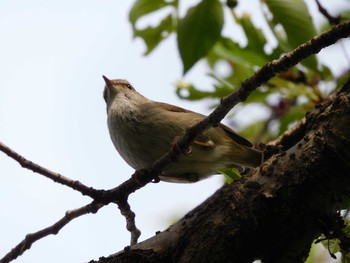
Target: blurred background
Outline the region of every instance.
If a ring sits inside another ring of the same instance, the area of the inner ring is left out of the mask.
[[[115,150],[109,137],[106,122],[106,110],[102,95],[104,85],[102,74],[112,79],[121,78],[129,80],[140,93],[151,99],[170,103],[208,115],[217,101],[205,100],[191,101],[180,99],[176,94],[176,87],[179,80],[185,80],[195,85],[210,89],[214,82],[213,78],[207,75],[209,68],[205,62],[199,62],[182,78],[183,68],[176,44],[176,36],[172,35],[164,41],[148,56],[143,55],[147,48],[141,39],[133,39],[133,30],[128,18],[133,1],[80,1],[1,0],[0,8],[0,141],[30,160],[58,173],[98,189],[111,189],[127,179],[134,172],[121,158]],[[90,202],[90,198],[84,197],[79,193],[55,183],[40,175],[21,168],[17,162],[0,152],[0,206],[2,210],[0,217],[0,259],[24,238],[27,233],[35,232],[52,224],[62,217],[67,210],[77,208]],[[125,227],[125,221],[115,205],[109,205],[93,215],[86,215],[73,221],[55,236],[50,236],[38,241],[15,262],[84,262],[115,253],[129,244],[130,236]],[[224,182],[223,176],[218,175],[194,184],[172,184],[166,183],[150,184],[130,196],[130,204],[136,215],[136,224],[142,232],[141,241],[165,229],[215,192]],[[266,108],[251,107],[243,113],[234,114],[235,119],[225,120],[232,126],[238,127],[268,117],[270,113]],[[332,71],[339,72],[350,66],[337,47],[329,48],[318,57],[327,62]],[[251,13],[259,27],[266,28],[262,18],[260,2],[253,0],[238,6],[235,10],[237,14]],[[320,24],[324,21],[314,1],[306,1],[315,23]],[[349,1],[337,0],[326,8],[336,13],[349,5]],[[181,13],[199,1],[181,1]],[[157,16],[149,20],[140,18],[138,26],[157,23]],[[234,26],[226,23],[222,32],[232,34]],[[244,40],[243,33],[236,29],[234,38]]]

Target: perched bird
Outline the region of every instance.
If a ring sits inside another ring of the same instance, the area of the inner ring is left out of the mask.
[[[202,120],[206,116],[176,106],[160,102],[153,101],[139,94],[128,81],[119,79],[111,80],[103,76],[106,85],[103,93],[107,106],[107,120],[110,136],[115,147],[124,160],[134,169],[147,168],[168,151],[176,137],[184,135],[187,128]],[[250,142],[236,133],[225,125],[221,124],[207,130],[202,134],[197,136],[191,147],[191,154],[182,155],[174,162],[169,164],[159,176],[160,180],[171,182],[187,183],[195,182],[217,173],[219,169],[235,167],[258,167],[262,160],[262,152],[254,148]]]

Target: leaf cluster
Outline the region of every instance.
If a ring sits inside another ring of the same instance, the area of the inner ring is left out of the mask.
[[[200,100],[210,98],[219,99],[238,89],[243,81],[251,75],[264,64],[281,56],[319,33],[304,0],[259,0],[261,9],[253,12],[240,14],[237,9],[240,5],[244,5],[245,1],[228,1],[224,3],[218,0],[203,0],[191,7],[181,16],[179,0],[136,0],[130,12],[129,17],[133,30],[134,36],[143,39],[147,47],[145,54],[150,54],[158,45],[172,34],[176,34],[179,53],[182,61],[184,76],[199,60],[204,60],[208,66],[209,74],[215,81],[210,91],[183,80],[177,82],[176,91],[179,97],[188,100]],[[330,93],[338,89],[349,76],[349,72],[337,73],[337,78],[328,65],[322,64],[316,56],[312,56],[288,71],[273,78],[258,89],[239,107],[243,108],[245,104],[253,103],[261,106],[268,114],[260,120],[256,120],[241,131],[243,135],[258,142],[267,141],[281,134],[292,125],[299,120],[318,103],[324,101]],[[139,24],[140,19],[152,17],[162,14],[158,24],[140,29]],[[235,26],[231,36],[224,35],[223,30],[224,26]],[[263,15],[263,19],[258,25],[255,21],[254,14],[260,11]],[[243,32],[243,36],[237,41],[238,32]]]

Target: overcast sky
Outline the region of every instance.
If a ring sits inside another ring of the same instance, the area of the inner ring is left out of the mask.
[[[93,0],[81,1],[1,0],[0,5],[0,141],[34,162],[92,187],[104,189],[113,188],[128,178],[134,172],[118,155],[110,140],[106,124],[105,104],[102,98],[103,85],[102,74],[110,78],[124,78],[129,80],[140,93],[152,99],[171,103],[208,114],[207,103],[190,103],[177,99],[174,93],[174,82],[181,78],[182,69],[173,37],[164,43],[149,57],[142,57],[145,48],[141,40],[133,40],[130,24],[127,19],[132,1]],[[63,216],[66,211],[87,204],[91,200],[42,176],[23,169],[13,160],[0,153],[0,177],[2,189],[0,193],[0,258],[21,241],[27,233],[34,232],[51,225]],[[125,227],[124,219],[115,205],[109,205],[94,215],[83,216],[66,226],[58,235],[48,237],[35,243],[30,250],[25,252],[16,262],[84,262],[117,252],[129,244],[130,236]],[[187,185],[166,183],[150,184],[130,197],[130,203],[137,216],[135,221],[142,232],[141,240],[153,236],[156,231],[163,230],[172,222],[203,201],[220,187],[222,179],[219,175],[201,182]],[[209,79],[203,76],[207,70],[203,64],[199,64],[188,74],[188,78],[209,88]],[[339,59],[334,67],[339,70],[348,66],[344,60]],[[249,10],[258,9],[257,1],[250,1]]]

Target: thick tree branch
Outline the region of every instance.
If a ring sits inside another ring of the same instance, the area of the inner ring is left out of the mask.
[[[338,220],[337,211],[342,208],[342,202],[350,197],[350,128],[350,93],[338,96],[324,103],[307,116],[301,136],[294,137],[294,143],[289,143],[283,151],[267,160],[261,168],[246,176],[241,180],[220,189],[209,199],[189,213],[177,223],[161,233],[147,240],[109,257],[98,261],[99,263],[122,262],[249,262],[259,258],[266,262],[304,262],[313,240],[321,234],[330,232],[343,226]]]

